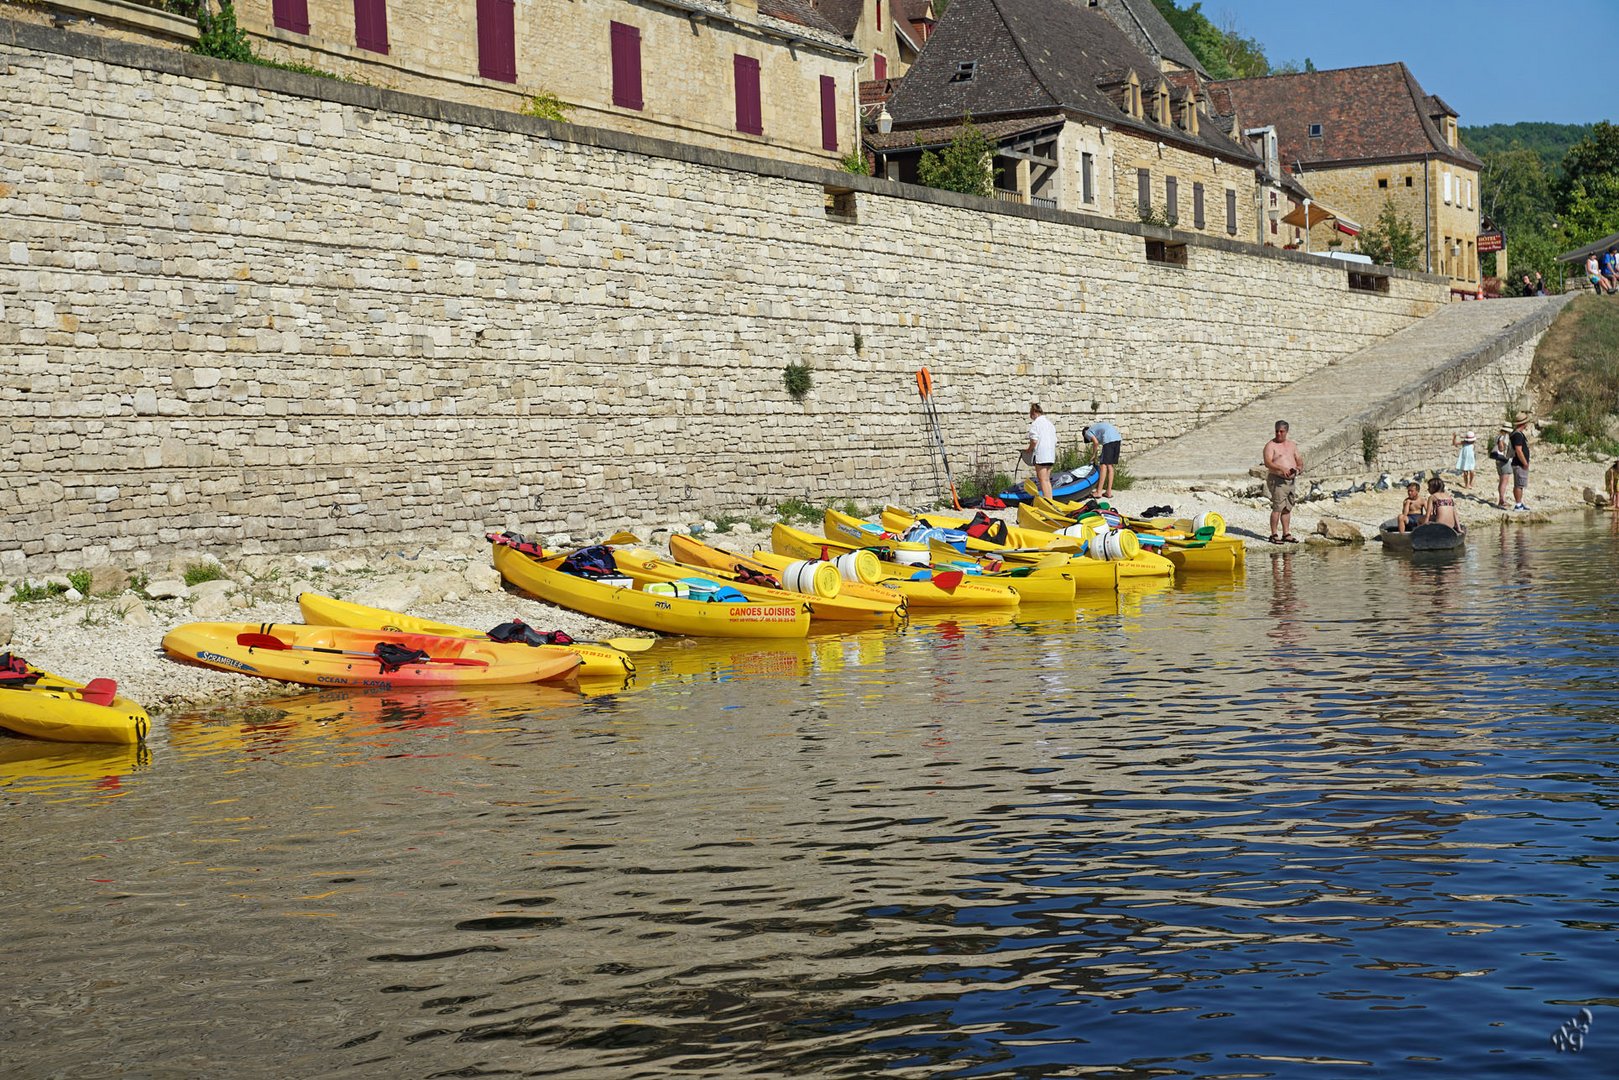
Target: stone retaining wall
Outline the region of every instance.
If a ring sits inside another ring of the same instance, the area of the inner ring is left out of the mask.
[[[913,501],[934,488],[913,372],[929,364],[954,467],[1010,469],[1024,436],[1028,401],[1043,400],[1066,439],[1096,413],[1117,420],[1137,447],[1168,438],[1407,325],[1445,300],[1442,280],[1394,271],[1386,294],[1348,290],[1346,270],[1318,259],[653,141],[0,20],[0,328],[4,506],[0,510],[0,574],[140,559],[167,546],[275,550],[336,547],[374,532],[408,537],[505,527],[574,533],[773,505],[786,496]],[[1147,262],[1149,237],[1186,240],[1186,267]],[[815,386],[801,403],[784,390],[787,364],[808,364]],[[839,210],[829,214],[829,187],[851,192]]]

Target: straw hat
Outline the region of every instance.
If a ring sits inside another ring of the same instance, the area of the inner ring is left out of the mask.
[[[1463,442],[1475,442],[1477,438],[1476,433],[1472,431],[1468,431],[1463,434]]]
[[[1518,412],[1514,418],[1514,426],[1524,425],[1528,423],[1531,415],[1527,412]]]

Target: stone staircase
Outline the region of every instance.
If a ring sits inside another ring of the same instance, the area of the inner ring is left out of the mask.
[[[1399,333],[1250,402],[1194,430],[1127,459],[1130,474],[1144,480],[1228,480],[1245,477],[1259,464],[1262,444],[1273,435],[1275,420],[1286,419],[1307,463],[1331,460],[1359,447],[1365,427],[1379,428],[1414,410],[1432,396],[1489,366],[1512,350],[1540,337],[1572,295],[1455,303]]]

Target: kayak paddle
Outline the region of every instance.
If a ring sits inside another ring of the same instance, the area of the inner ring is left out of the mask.
[[[283,651],[296,650],[359,657],[375,660],[381,659],[375,653],[361,651],[309,646],[294,645],[272,635],[255,633],[242,633],[237,636],[237,644],[251,648],[261,648],[271,651]],[[488,662],[474,658],[454,657],[428,657],[410,663],[435,663],[463,666],[489,667]]]

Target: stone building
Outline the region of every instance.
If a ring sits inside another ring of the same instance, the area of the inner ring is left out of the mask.
[[[447,0],[235,0],[236,19],[262,57],[303,64],[362,83],[486,107],[523,111],[536,95],[557,97],[571,122],[726,150],[827,166],[858,147],[857,80],[866,56],[807,0]],[[37,19],[75,20],[80,29],[109,24],[106,9],[139,8],[127,0],[42,0],[30,6]],[[188,22],[172,16],[146,17],[148,39],[173,38]],[[129,28],[114,21],[125,38]]]
[[[948,144],[968,115],[996,145],[997,194],[1000,198],[1131,221],[1163,218],[1184,230],[1248,240],[1255,238],[1255,169],[1261,163],[1249,147],[1212,121],[1207,111],[1204,80],[1191,69],[1166,73],[1099,9],[1064,0],[953,0],[917,62],[886,103],[885,131],[867,135],[867,145],[879,159],[878,175],[912,182],[923,151]]]
[[[931,0],[803,0],[813,11],[866,56],[861,69],[861,80],[878,82],[903,76],[919,54],[934,19]]]
[[[1457,293],[1474,294],[1480,285],[1477,245],[1479,228],[1478,175],[1482,162],[1458,140],[1457,113],[1438,97],[1426,93],[1403,62],[1381,65],[1220,82],[1212,86],[1217,112],[1239,132],[1269,127],[1277,134],[1281,166],[1308,189],[1311,198],[1362,225],[1373,224],[1389,199],[1422,239],[1425,254],[1422,269],[1449,277]],[[1318,224],[1312,213],[1309,243],[1313,250],[1323,250],[1335,237],[1331,220]]]

